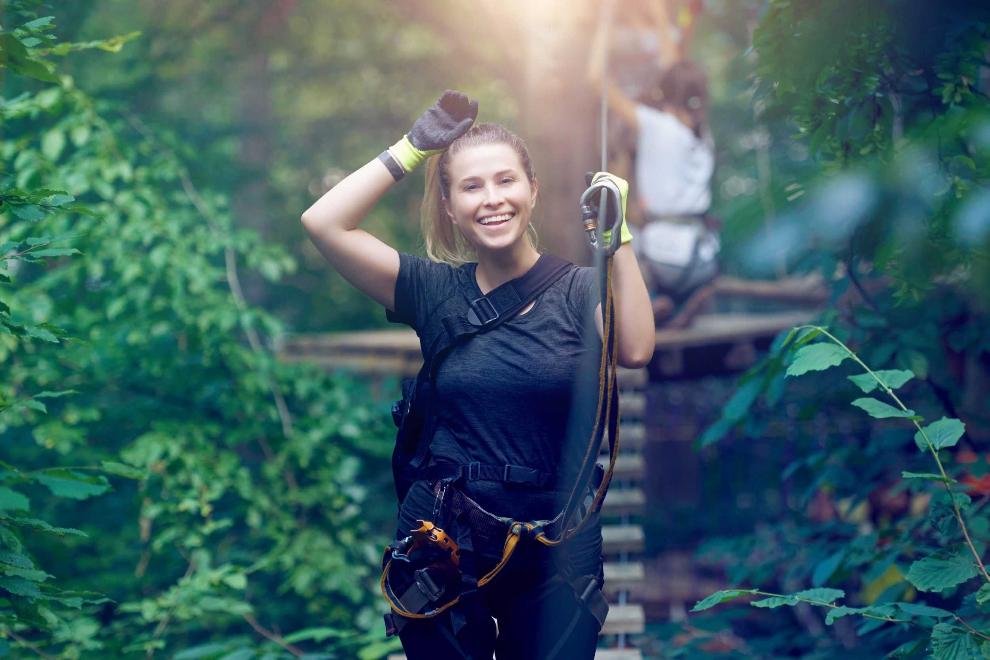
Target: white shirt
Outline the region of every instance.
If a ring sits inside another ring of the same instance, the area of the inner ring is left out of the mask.
[[[711,203],[710,181],[714,170],[714,153],[710,146],[681,123],[674,115],[643,105],[637,105],[638,137],[636,171],[637,194],[645,211],[653,215],[697,215],[707,211]]]

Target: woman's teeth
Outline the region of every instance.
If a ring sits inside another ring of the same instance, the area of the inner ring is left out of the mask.
[[[484,225],[499,224],[507,221],[511,218],[513,214],[509,213],[496,216],[492,216],[483,218],[478,221],[480,223]]]

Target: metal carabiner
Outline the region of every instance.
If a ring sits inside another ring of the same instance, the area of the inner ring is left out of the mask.
[[[620,234],[621,224],[625,221],[622,208],[621,194],[615,183],[607,177],[602,177],[597,181],[593,182],[581,196],[579,203],[582,214],[582,221],[592,247],[594,251],[604,250],[606,256],[612,256],[621,244],[621,238]],[[610,244],[602,247],[605,221],[610,209],[616,218],[613,223]],[[598,196],[598,203],[594,198]]]

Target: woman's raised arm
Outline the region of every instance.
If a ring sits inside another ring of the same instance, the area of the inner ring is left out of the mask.
[[[302,216],[301,221],[311,240],[326,259],[349,283],[388,309],[394,311],[394,289],[399,270],[399,256],[397,250],[357,227],[364,217],[394,183],[395,179],[381,160],[375,159],[348,176],[320,198]]]
[[[391,311],[395,309],[394,291],[400,264],[398,251],[358,228],[361,221],[392,185],[430,156],[445,148],[470,128],[479,111],[477,101],[469,101],[466,95],[448,90],[413,126],[410,132],[383,154],[347,177],[319,199],[301,216],[302,223],[310,238],[324,257],[348,282]]]

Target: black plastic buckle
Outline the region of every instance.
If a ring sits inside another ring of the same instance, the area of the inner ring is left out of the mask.
[[[415,578],[415,583],[419,590],[432,602],[436,602],[443,594],[445,590],[444,586],[437,584],[429,573],[427,567],[414,572]]]
[[[597,577],[593,576],[586,576],[581,580],[587,580],[587,581],[578,597],[580,602],[587,603],[600,588]]]
[[[508,464],[504,466],[503,477],[503,481],[510,483],[528,484],[529,485],[540,486],[540,472],[534,469],[516,465],[510,465]]]
[[[499,316],[498,312],[491,301],[486,297],[483,296],[470,302],[471,311],[474,312],[475,316],[478,320],[478,325],[486,326],[495,321]],[[488,308],[492,311],[490,313],[491,317],[483,320],[480,311],[484,308],[479,303],[483,301],[488,304]],[[469,314],[469,321],[473,321],[472,320]]]
[[[481,465],[480,462],[475,461],[469,463],[467,472],[466,479],[470,481],[477,480],[481,478],[480,469]]]
[[[386,637],[398,635],[399,629],[393,613],[389,612],[384,614],[383,617],[385,622],[386,632]]]

